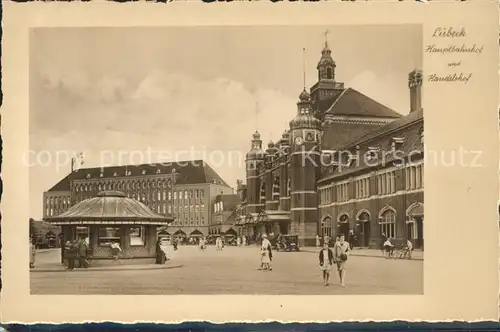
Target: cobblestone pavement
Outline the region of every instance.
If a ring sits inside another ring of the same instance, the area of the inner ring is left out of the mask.
[[[42,272],[30,274],[31,294],[126,294],[130,295],[181,294],[245,294],[290,295],[351,294],[423,294],[423,262],[416,260],[390,260],[371,257],[351,256],[347,263],[346,288],[340,287],[336,271],[332,269],[331,286],[323,287],[317,254],[310,252],[274,253],[273,264],[273,271],[259,271],[259,249],[253,246],[243,248],[227,247],[221,252],[217,252],[214,247],[210,247],[204,252],[195,247],[181,246],[179,250],[171,254],[172,261],[183,265],[179,268],[159,270],[133,270],[120,271],[106,270],[102,271],[78,270],[63,272]],[[38,254],[36,268],[42,269],[44,265],[57,263],[60,251],[55,250]]]

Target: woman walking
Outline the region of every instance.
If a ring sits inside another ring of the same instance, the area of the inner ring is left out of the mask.
[[[324,286],[329,286],[329,282],[331,266],[333,265],[334,261],[334,255],[331,249],[329,248],[328,243],[324,243],[323,245],[323,249],[320,251],[319,256],[319,264],[321,269],[323,273],[323,278]]]
[[[261,252],[261,266],[259,270],[267,270],[272,271],[271,261],[272,259],[272,249],[270,241],[267,239],[267,235],[262,235]]]
[[[345,236],[341,235],[339,240],[336,244],[334,250],[334,259],[336,262],[339,275],[340,281],[342,287],[345,287],[345,275],[346,271],[345,268],[345,264],[347,260],[350,249],[349,250],[349,245],[345,240]]]

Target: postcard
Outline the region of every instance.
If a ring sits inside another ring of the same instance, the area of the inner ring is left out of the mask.
[[[452,2],[426,3],[410,2],[232,3],[129,3],[6,4],[4,13],[2,138],[3,142],[2,259],[2,321],[9,322],[147,321],[152,322],[207,321],[310,321],[473,320],[498,319],[499,84],[498,5],[494,2]]]

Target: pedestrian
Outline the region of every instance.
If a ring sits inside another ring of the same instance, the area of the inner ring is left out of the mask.
[[[31,236],[29,239],[30,257],[30,269],[34,268],[35,264],[35,262],[36,248],[33,240]]]
[[[328,243],[324,243],[323,245],[323,249],[320,251],[319,256],[319,264],[321,269],[323,273],[323,278],[324,286],[328,286],[329,284],[330,272],[332,266],[334,262],[334,255],[331,249],[329,248]]]
[[[110,247],[111,249],[111,255],[114,260],[118,260],[119,258],[119,253],[122,252],[121,246],[120,246],[119,242],[113,242]]]
[[[341,287],[345,287],[345,276],[346,270],[345,266],[348,256],[350,249],[349,250],[349,245],[345,240],[345,236],[341,235],[338,242],[336,244],[334,250],[334,258],[336,262],[340,280]]]
[[[384,251],[385,249],[386,258],[391,258],[393,255],[394,250],[394,246],[392,243],[390,238],[387,238],[383,245]]]
[[[241,239],[238,235],[236,242],[237,246],[240,247],[241,245]]]
[[[316,247],[319,248],[320,248],[320,237],[317,233],[316,238]]]
[[[61,249],[60,256],[61,260],[61,264],[65,265],[64,252],[65,248],[64,235],[65,234],[61,233],[57,236],[59,236],[59,245]]]
[[[351,251],[352,249],[353,251],[355,239],[354,231],[352,230],[350,230],[349,234],[349,238],[348,240]]]
[[[383,256],[385,256],[385,251],[384,244],[387,239],[387,237],[384,232],[383,234],[382,232],[381,237],[380,245],[380,249],[382,252]]]
[[[89,264],[88,265],[88,260],[89,248],[86,241],[86,236],[82,235],[77,243],[78,251],[77,255],[78,257],[78,267],[81,268],[88,268]]]
[[[73,270],[75,266],[74,261],[75,263],[75,258],[77,254],[77,249],[75,241],[67,241],[65,247],[64,253],[65,255],[65,259],[67,263],[67,270]]]
[[[162,248],[161,242],[161,238],[157,240],[156,249],[156,264],[165,264],[166,260],[166,255]]]
[[[263,234],[261,238],[262,238],[261,249],[261,266],[259,270],[267,270],[272,271],[271,260],[272,262],[272,249],[270,241],[268,239],[266,234]]]
[[[199,241],[199,249],[203,251],[205,250],[205,240],[204,238],[200,238]]]
[[[245,246],[247,245],[247,238],[248,237],[244,236],[242,238],[242,245]]]
[[[407,253],[408,257],[408,259],[411,259],[412,254],[413,250],[413,245],[410,239],[407,239],[406,243],[406,247],[405,249]]]

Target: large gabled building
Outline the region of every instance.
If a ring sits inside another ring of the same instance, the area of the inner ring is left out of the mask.
[[[278,142],[269,142],[267,149],[263,149],[260,134],[255,131],[246,160],[246,200],[238,207],[239,217],[236,223],[240,229],[240,233],[254,237],[264,233],[293,233],[298,235],[301,245],[314,245],[316,236],[357,235],[359,246],[378,246],[382,234],[401,241],[409,237],[417,247],[423,247],[423,111],[421,105],[422,74],[417,69],[409,74],[410,104],[410,113],[404,116],[379,103],[360,92],[337,81],[335,74],[336,63],[331,56],[331,51],[326,41],[317,66],[318,82],[312,86],[309,92],[304,88],[297,103],[297,114]]]
[[[88,168],[78,169],[69,174],[43,194],[43,206],[44,218],[57,215],[65,211],[71,206],[86,199],[97,196],[99,192],[109,190],[117,190],[125,193],[127,197],[135,199],[143,203],[156,213],[163,215],[171,215],[176,218],[169,228],[169,232],[179,237],[189,237],[190,233],[208,235],[208,229],[213,213],[212,207],[216,196],[221,193],[230,194],[234,191],[209,165],[202,160],[187,161],[159,164],[150,164],[119,166]]]

